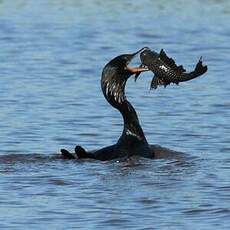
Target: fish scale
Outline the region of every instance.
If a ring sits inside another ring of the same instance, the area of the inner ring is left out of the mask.
[[[145,50],[141,52],[140,57],[142,63],[142,67],[143,66],[149,67],[147,68],[154,73],[154,76],[151,82],[150,89],[155,89],[160,85],[164,85],[165,87],[171,83],[178,84],[181,82],[187,81],[195,78],[202,75],[206,72],[207,72],[207,66],[203,65],[202,60],[202,58],[200,58],[193,71],[188,73],[186,71],[183,67],[182,65],[178,66],[176,65],[175,61],[171,58],[169,58],[163,49],[158,53],[149,49],[145,49]],[[136,74],[135,79],[140,75]]]

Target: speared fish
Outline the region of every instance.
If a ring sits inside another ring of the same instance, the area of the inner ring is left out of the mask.
[[[157,85],[162,85],[165,87],[171,83],[179,84],[181,82],[187,81],[195,78],[204,74],[207,70],[208,69],[206,65],[203,65],[202,61],[202,57],[200,58],[193,71],[188,73],[186,71],[183,67],[182,65],[177,66],[175,62],[172,58],[169,58],[166,54],[162,48],[160,52],[161,53],[158,53],[147,48],[143,51],[142,51],[140,55],[141,63],[142,61],[141,67],[146,67],[155,74],[151,82],[150,89],[155,89],[159,86]],[[135,80],[137,80],[138,76],[141,74],[139,73],[135,75]]]

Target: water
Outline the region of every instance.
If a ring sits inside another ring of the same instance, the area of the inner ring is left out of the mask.
[[[1,104],[0,121],[0,229],[188,229],[229,229],[230,225],[230,156],[229,138],[230,95],[229,66],[230,6],[229,1],[174,1],[79,1],[29,1],[0,1],[0,100]],[[161,88],[154,92],[148,92],[152,75],[148,73],[143,74],[135,84],[131,78],[127,86],[127,96],[138,112],[142,126],[150,143],[156,143],[169,148],[186,153],[181,159],[170,159],[152,160],[135,157],[123,162],[73,161],[60,160],[54,157],[60,148],[73,149],[76,144],[80,144],[87,149],[95,149],[115,143],[122,130],[122,120],[120,114],[106,103],[100,88],[100,74],[105,63],[118,54],[135,51],[146,45],[157,51],[162,48],[180,64],[191,70],[201,55],[209,68],[208,73],[198,79],[165,89]]]

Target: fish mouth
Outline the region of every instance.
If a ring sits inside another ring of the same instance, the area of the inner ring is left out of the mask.
[[[127,70],[132,74],[138,74],[138,75],[142,72],[149,71],[148,67],[147,66],[142,64],[142,63],[138,66],[133,66],[135,67],[129,66],[129,64],[137,54],[141,53],[146,50],[151,50],[147,47],[144,47],[140,49],[134,53],[130,55],[130,57],[128,61],[127,60],[126,69]]]

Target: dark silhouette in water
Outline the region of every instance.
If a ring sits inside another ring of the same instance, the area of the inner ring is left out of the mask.
[[[101,87],[106,100],[121,113],[124,121],[124,125],[122,134],[116,144],[103,148],[99,150],[90,152],[86,151],[80,146],[75,146],[75,153],[71,153],[64,149],[60,149],[64,158],[70,159],[79,158],[91,158],[106,161],[104,160],[109,160],[137,155],[149,158],[158,158],[165,157],[176,152],[156,145],[149,145],[146,139],[140,124],[135,110],[128,100],[126,99],[125,92],[125,85],[130,76],[134,74],[138,75],[144,71],[153,70],[151,65],[153,57],[149,54],[150,50],[148,48],[144,48],[132,54],[124,54],[116,57],[106,64],[103,70],[101,80]],[[128,67],[128,65],[135,55],[141,52],[142,67]],[[175,71],[174,65],[168,65],[167,67],[169,71]],[[154,70],[161,67],[162,63],[156,63]],[[167,74],[170,76],[175,76],[173,75]],[[148,68],[144,67],[148,65]]]

